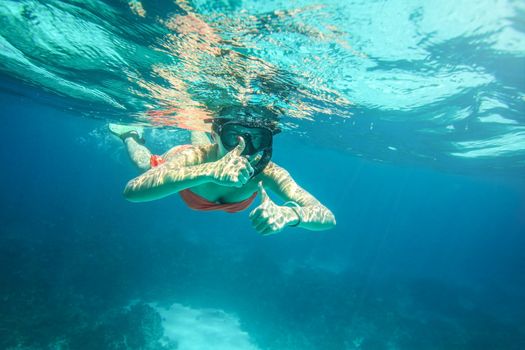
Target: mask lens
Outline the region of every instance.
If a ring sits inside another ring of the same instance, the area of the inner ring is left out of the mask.
[[[237,137],[242,136],[233,130],[226,130],[222,132],[221,136],[221,140],[224,146],[228,149],[232,149],[238,145],[239,141]]]
[[[252,146],[256,149],[261,149],[264,144],[264,137],[260,134],[252,134],[251,138]]]
[[[271,131],[265,128],[253,128],[235,124],[224,124],[220,137],[223,144],[229,150],[238,145],[238,138],[242,136],[246,143],[250,143],[251,147],[247,144],[247,147],[257,151],[271,146],[272,140],[272,135]]]

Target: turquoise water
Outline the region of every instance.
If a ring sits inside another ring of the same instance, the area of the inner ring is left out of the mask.
[[[525,158],[525,6],[519,1],[444,1],[437,4],[421,1],[16,1],[0,0],[0,95],[2,123],[0,189],[0,343],[2,349],[428,349],[525,349],[524,304]],[[127,203],[120,194],[127,181],[137,175],[121,143],[106,132],[109,121],[146,126],[147,145],[158,153],[189,140],[189,130],[207,130],[206,120],[226,107],[252,111],[262,117],[279,117],[284,131],[275,138],[274,160],[335,213],[338,227],[325,233],[291,229],[271,237],[258,237],[246,214],[199,213],[186,208],[177,196],[144,204]]]

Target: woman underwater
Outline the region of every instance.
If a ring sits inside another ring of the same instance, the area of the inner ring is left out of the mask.
[[[196,210],[221,210],[232,213],[241,211],[249,207],[259,191],[261,198],[261,204],[251,211],[249,217],[255,230],[263,235],[275,234],[287,227],[299,227],[309,230],[324,230],[334,227],[336,223],[334,214],[308,192],[299,186],[285,169],[271,161],[273,136],[280,131],[276,121],[244,117],[235,120],[215,117],[212,121],[211,137],[214,143],[175,146],[161,156],[153,155],[144,145],[141,128],[111,124],[110,131],[122,139],[132,160],[144,173],[128,182],[123,195],[132,202],[141,202],[154,200],[178,193],[189,207]],[[267,188],[286,201],[283,205],[278,205],[268,197]]]

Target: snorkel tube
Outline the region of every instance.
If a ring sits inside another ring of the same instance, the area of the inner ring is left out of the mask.
[[[268,148],[264,149],[263,154],[256,164],[251,164],[254,170],[254,172],[251,178],[255,177],[263,171],[270,161],[272,156],[273,150],[272,147]]]

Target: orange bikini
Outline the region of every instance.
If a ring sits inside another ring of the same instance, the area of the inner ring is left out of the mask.
[[[242,211],[249,207],[255,198],[258,192],[253,193],[252,196],[240,202],[232,203],[217,203],[211,202],[204,198],[194,193],[188,189],[186,189],[179,192],[179,194],[184,201],[191,209],[203,211],[223,210],[229,213],[233,213]]]
[[[257,195],[257,192],[255,192],[248,198],[240,202],[232,203],[215,203],[208,200],[194,193],[188,189],[186,189],[178,192],[185,203],[192,209],[202,211],[207,211],[222,210],[231,213],[239,212],[246,209],[250,206]],[[155,155],[151,155],[150,160],[150,164],[152,168],[153,168],[165,162],[165,160],[161,156]]]

